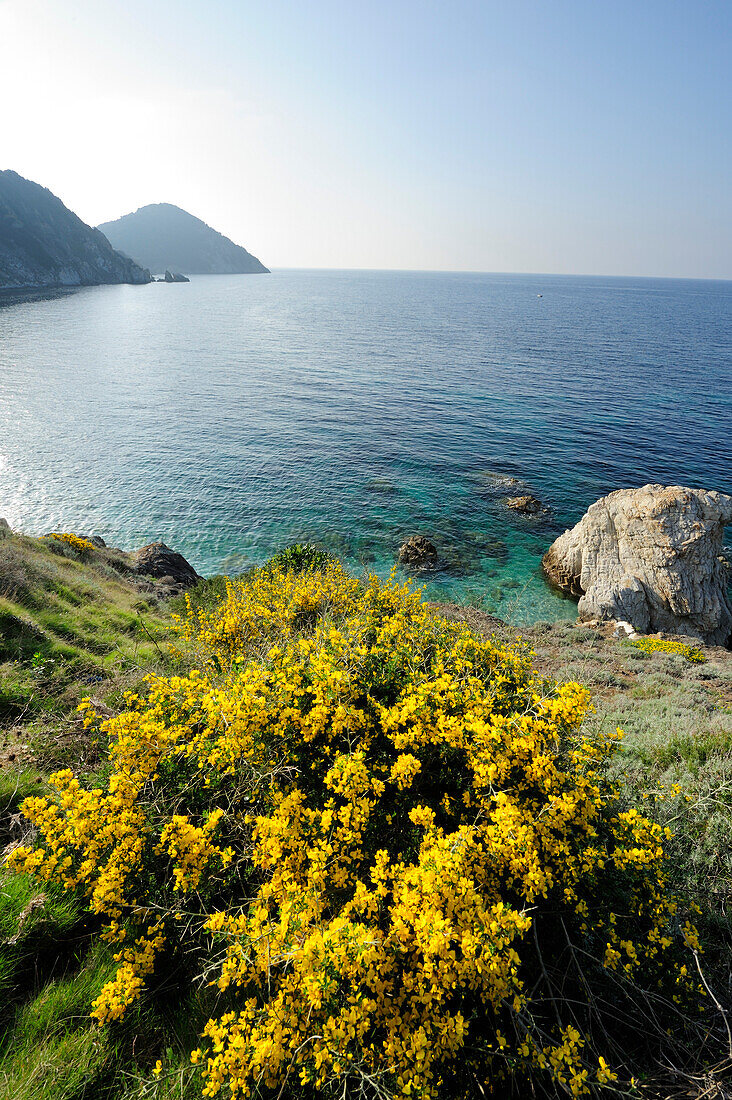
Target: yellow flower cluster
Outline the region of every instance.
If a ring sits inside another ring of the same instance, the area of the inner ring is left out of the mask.
[[[54,775],[55,799],[27,799],[22,810],[39,829],[38,847],[15,849],[11,864],[85,893],[113,940],[136,934],[134,946],[119,953],[120,970],[93,1006],[99,1022],[117,1019],[150,979],[161,951],[185,950],[218,989],[223,1011],[207,1023],[191,1061],[202,1068],[204,1097],[278,1094],[290,1087],[319,1091],[337,1082],[341,1094],[438,1097],[448,1077],[455,1096],[501,1076],[543,1074],[577,1097],[615,1077],[589,1036],[556,1017],[558,998],[550,983],[554,958],[575,942],[613,981],[664,980],[671,952],[695,942],[692,927],[682,930],[664,882],[663,833],[635,810],[622,810],[603,771],[619,735],[593,741],[579,731],[590,699],[578,683],[550,684],[532,672],[529,652],[499,646],[438,618],[410,588],[373,579],[362,585],[333,564],[318,572],[264,571],[230,586],[221,608],[189,613],[181,623],[182,648],[195,655],[197,670],[151,682],[145,698],[129,697],[127,712],[102,724],[110,740],[111,775],[105,789],[84,790],[68,770]],[[586,978],[577,976],[572,996],[586,997]]]
[[[660,652],[683,656],[686,660],[696,663],[704,663],[706,659],[703,652],[699,647],[680,642],[650,637],[645,637],[633,640],[629,644],[647,653]]]
[[[139,938],[134,945],[115,954],[114,959],[121,964],[114,979],[105,986],[93,1005],[91,1015],[101,1024],[120,1018],[128,1006],[136,999],[144,985],[146,979],[154,969],[156,955],[164,946],[166,938],[163,929],[163,922],[157,922],[150,930],[149,935]]]
[[[64,543],[81,554],[87,552],[94,551],[95,547],[90,541],[74,534],[70,533],[51,532],[47,537],[51,538]]]
[[[159,853],[167,852],[171,859],[175,884],[173,889],[186,891],[197,889],[208,863],[213,857],[218,856],[223,866],[228,866],[234,855],[234,851],[230,848],[223,851],[212,844],[210,838],[224,813],[223,809],[216,809],[209,817],[203,828],[195,827],[185,815],[175,815],[162,831],[158,849]]]

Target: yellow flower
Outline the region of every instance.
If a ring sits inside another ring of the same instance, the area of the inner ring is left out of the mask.
[[[113,1024],[153,985],[170,960],[181,960],[226,1007],[208,1021],[190,1063],[201,1067],[204,1097],[228,1094],[237,1100],[299,1080],[308,1091],[329,1089],[346,1095],[353,1075],[380,1081],[395,1095],[438,1100],[447,1074],[469,1056],[476,1080],[542,1072],[574,1097],[616,1079],[592,1039],[564,1020],[551,1031],[534,1022],[534,999],[546,1004],[536,939],[559,920],[584,953],[599,942],[615,999],[621,981],[673,981],[673,996],[691,995],[691,970],[670,962],[699,948],[693,924],[678,930],[677,905],[665,884],[665,832],[638,811],[621,807],[605,767],[620,735],[582,733],[591,700],[581,684],[549,684],[533,672],[526,648],[499,646],[437,616],[409,586],[371,578],[363,585],[333,563],[317,571],[266,569],[227,585],[226,598],[214,610],[189,610],[178,623],[187,672],[152,679],[119,716],[99,722],[87,700],[82,713],[109,738],[109,778],[102,786],[87,790],[67,768],[51,776],[52,796],[24,801],[23,812],[38,832],[37,846],[16,848],[9,865],[77,892],[102,922],[104,938],[118,945],[116,973],[92,1005],[99,1024]]]

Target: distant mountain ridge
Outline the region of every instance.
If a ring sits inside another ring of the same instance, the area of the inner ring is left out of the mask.
[[[167,269],[193,274],[223,274],[268,273],[268,269],[253,255],[199,219],[178,207],[167,203],[158,203],[145,206],[114,221],[103,223],[98,227],[108,238],[114,246],[153,272],[161,273]]]
[[[51,191],[11,170],[0,171],[0,287],[11,288],[55,286],[75,286],[126,283],[141,284],[150,282],[150,274],[128,257],[117,252],[102,232],[86,224],[64,205]]]

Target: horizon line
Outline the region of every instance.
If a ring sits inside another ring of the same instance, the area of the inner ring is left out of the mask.
[[[494,275],[545,278],[593,278],[616,279],[641,279],[657,281],[697,281],[732,282],[732,274],[725,276],[658,275],[618,274],[575,272],[570,273],[526,271],[507,271],[482,269],[434,268],[400,268],[311,266],[289,265],[276,265],[270,268],[270,273],[277,271],[311,271],[332,272],[416,274]]]

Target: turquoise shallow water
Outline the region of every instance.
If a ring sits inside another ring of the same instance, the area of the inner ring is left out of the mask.
[[[0,511],[15,528],[38,534],[55,528],[95,533],[126,549],[160,538],[181,551],[204,573],[239,569],[296,540],[318,541],[336,550],[353,569],[389,573],[403,536],[418,532],[433,537],[449,567],[425,584],[429,596],[476,602],[517,621],[575,616],[574,604],[550,590],[540,575],[540,553],[597,498],[614,488],[656,481],[732,491],[732,394],[732,284],[716,282],[458,274],[278,271],[267,277],[206,276],[187,284],[89,288],[70,293],[6,294],[0,301]],[[506,511],[507,478],[516,478],[551,507],[551,517],[537,522]]]

